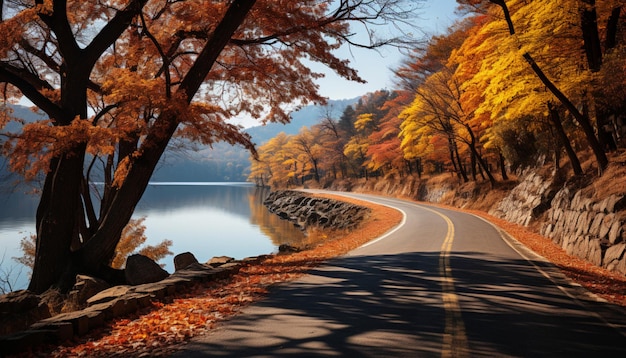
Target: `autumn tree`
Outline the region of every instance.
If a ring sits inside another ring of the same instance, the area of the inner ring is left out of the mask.
[[[319,183],[321,178],[320,169],[321,162],[323,159],[325,151],[321,128],[320,126],[314,126],[311,128],[303,127],[298,134],[292,137],[292,146],[302,158],[300,162],[304,163],[303,168],[306,172],[307,167],[309,168],[316,182]]]
[[[600,173],[607,166],[608,160],[601,143],[596,133],[602,133],[601,124],[602,113],[596,112],[596,119],[600,118],[600,124],[596,120],[595,127],[589,109],[587,91],[593,92],[593,80],[574,80],[569,82],[580,92],[575,95],[570,94],[553,77],[555,72],[550,73],[545,69],[551,69],[550,63],[541,63],[536,59],[547,60],[575,60],[586,57],[586,62],[578,67],[586,69],[587,73],[569,72],[570,75],[576,74],[579,79],[581,74],[589,76],[600,69],[602,52],[599,36],[600,21],[597,16],[597,7],[595,1],[579,0],[566,0],[546,2],[528,2],[496,0],[483,1],[475,0],[466,0],[458,2],[476,6],[483,6],[489,3],[500,9],[504,19],[503,23],[516,47],[516,52],[530,68],[536,77],[564,108],[573,116],[584,132],[588,144],[595,156]],[[609,9],[606,30],[607,37],[606,48],[611,49],[615,46],[617,27],[623,1],[604,2]],[[537,56],[536,52],[541,49],[550,51],[550,46],[544,45],[545,38],[561,41],[571,39],[573,44],[582,43],[582,47],[576,45],[568,47],[571,50],[584,52],[569,58],[559,56],[554,52],[544,57]],[[571,30],[567,36],[562,36],[564,30]],[[543,38],[536,35],[543,34]]]
[[[380,119],[377,128],[369,135],[370,143],[367,153],[369,160],[368,166],[374,171],[384,170],[390,174],[402,175],[406,165],[402,154],[401,143],[399,136],[401,120],[399,114],[405,107],[409,105],[412,99],[412,94],[408,91],[394,91],[394,95],[385,102],[381,108],[384,114]]]
[[[71,0],[2,1],[0,81],[4,84],[2,94],[7,100],[25,97],[50,119],[25,125],[17,132],[5,133],[4,152],[11,161],[12,168],[31,179],[41,175],[43,179],[40,202],[36,214],[36,256],[29,290],[41,292],[54,285],[68,291],[77,273],[91,274],[116,282],[123,281],[123,275],[110,266],[123,229],[129,220],[171,138],[179,136],[207,145],[221,140],[254,150],[249,138],[227,119],[244,111],[256,118],[272,121],[289,121],[284,104],[323,101],[314,82],[320,76],[305,65],[303,59],[320,62],[346,79],[362,81],[347,61],[338,58],[332,51],[344,44],[372,47],[405,42],[370,37],[368,43],[356,43],[350,23],[368,28],[396,21],[407,21],[415,8],[415,2],[398,0],[294,1],[256,0],[206,1],[162,1],[140,0],[86,2]],[[105,184],[99,188],[88,185],[97,178]]]
[[[344,144],[342,131],[339,126],[339,122],[327,114],[324,116],[319,124],[320,130],[323,137],[322,140],[323,141],[327,156],[324,161],[326,167],[332,174],[334,179],[343,178],[347,177],[347,160],[343,151]],[[346,108],[352,108],[350,105]]]
[[[145,234],[146,226],[144,225],[145,217],[137,219],[131,219],[122,231],[121,238],[117,246],[115,255],[110,265],[114,268],[124,268],[127,256],[133,253],[137,253],[145,256],[155,261],[158,261],[173,253],[168,250],[172,243],[172,240],[164,240],[156,245],[146,245],[141,247],[148,238]],[[13,258],[19,263],[31,269],[34,265],[36,252],[36,235],[32,235],[24,238],[20,241],[20,247],[22,252],[22,256]]]
[[[272,138],[258,148],[259,155],[251,157],[251,173],[249,178],[259,184],[282,187],[286,187],[289,183],[289,178],[293,176],[291,168],[288,162],[291,156],[288,152],[288,143],[291,137],[281,131],[278,135]]]
[[[405,63],[396,73],[404,79],[402,85],[413,90],[415,99],[400,115],[405,119],[401,125],[402,146],[408,158],[416,155],[413,147],[422,141],[421,147],[432,141],[432,136],[443,136],[448,143],[449,161],[455,171],[464,181],[468,181],[467,171],[460,153],[459,144],[466,146],[470,156],[470,167],[473,179],[476,180],[477,173],[486,174],[492,185],[496,182],[479,150],[480,146],[479,138],[481,129],[481,122],[475,118],[473,103],[467,101],[462,88],[462,80],[454,75],[460,61],[451,58],[468,36],[467,32],[474,24],[470,22],[462,22],[452,27],[444,36],[434,37],[427,48],[414,56],[413,62]]]

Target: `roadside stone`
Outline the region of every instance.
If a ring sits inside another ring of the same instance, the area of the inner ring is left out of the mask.
[[[111,301],[120,297],[127,293],[132,287],[127,285],[123,285],[121,286],[115,286],[108,289],[102,291],[88,299],[87,302],[90,305],[92,305],[106,302]]]
[[[18,290],[20,291],[11,292],[5,295],[0,296],[0,313],[9,313],[25,311],[35,308],[39,305],[40,301],[40,297],[29,291],[25,290]]]
[[[609,231],[610,231],[614,221],[615,221],[615,215],[614,213],[610,213],[605,216],[602,221],[600,225],[599,230],[597,237],[600,239],[603,239],[608,238]]]
[[[36,295],[29,291],[21,290],[0,296],[0,335],[8,335],[28,328],[33,323],[51,316],[49,308],[41,299],[41,297]]]
[[[624,223],[620,220],[616,220],[611,227],[611,228],[608,235],[608,239],[611,245],[616,244],[621,243],[622,239],[622,234],[624,230]]]
[[[357,226],[369,215],[370,209],[361,206],[326,198],[319,198],[310,196],[302,192],[286,190],[278,190],[269,194],[264,203],[270,212],[284,219],[289,221],[302,230],[312,227],[339,229],[344,229],[348,230]]]
[[[92,297],[98,293],[107,289],[111,287],[108,283],[103,280],[96,278],[84,275],[77,275],[75,284],[69,293],[67,300],[69,303],[74,305],[77,307],[82,307],[86,304],[88,299]]]
[[[281,254],[289,254],[301,251],[299,248],[286,244],[280,244],[278,248],[278,252]]]
[[[605,255],[603,265],[608,269],[614,271],[619,271],[618,268],[621,262],[624,262],[625,259],[624,254],[626,251],[626,242],[621,244],[613,245],[607,249]],[[621,273],[626,274],[626,271]]]
[[[55,323],[44,324],[39,322],[31,326],[30,331],[43,331],[47,332],[59,342],[66,341],[74,337],[74,330],[73,326],[71,322],[64,321],[54,322]]]
[[[234,261],[234,258],[227,256],[217,256],[212,258],[205,264],[215,267]]]
[[[125,275],[126,281],[131,285],[137,285],[157,282],[164,279],[169,276],[169,273],[162,268],[155,262],[144,255],[136,254],[128,257],[126,262]]]
[[[44,329],[51,325],[57,324],[64,322],[68,322],[72,324],[73,331],[74,335],[84,335],[89,329],[89,315],[94,313],[87,311],[75,311],[77,312],[72,312],[60,314],[41,321],[30,327],[33,328],[42,327]]]
[[[156,299],[161,300],[169,294],[175,293],[175,288],[171,288],[164,284],[158,283],[154,283],[152,284],[145,284],[135,287],[132,291],[141,294],[146,294],[150,295]]]
[[[190,264],[198,263],[198,261],[194,255],[190,252],[187,252],[176,255],[174,258],[174,261],[175,271],[179,271],[179,270],[187,268]]]
[[[597,213],[594,218],[589,230],[589,234],[592,235],[596,235],[599,233],[599,229],[602,222],[604,218],[605,214],[601,213]]]

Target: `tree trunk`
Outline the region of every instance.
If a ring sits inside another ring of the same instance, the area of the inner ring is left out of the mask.
[[[549,117],[556,131],[557,135],[565,149],[573,169],[575,175],[582,175],[583,173],[580,162],[575,151],[572,146],[562,125],[561,119],[557,109],[553,105],[549,104],[548,106],[549,110]]]
[[[602,173],[608,164],[608,159],[596,135],[592,124],[588,116],[584,116],[568,98],[551,82],[536,63],[529,53],[524,53],[524,57],[538,77],[544,84],[560,101],[574,117],[584,131],[587,141],[595,156],[599,167],[600,174]]]
[[[458,164],[458,170],[462,178],[465,183],[469,182],[469,179],[466,171],[462,164],[462,163],[458,149],[458,147],[453,139],[451,139],[451,145],[453,146],[454,152],[455,157]]]
[[[501,175],[503,180],[505,181],[509,179],[506,169],[505,159],[501,151],[499,150],[498,149],[498,154],[500,163]]]
[[[77,214],[79,209],[84,147],[75,148],[74,152],[52,160],[50,167],[50,171],[46,177],[41,197],[36,214],[36,229],[37,233],[36,250],[33,270],[28,290],[37,293],[41,293],[54,286],[58,286],[62,289],[67,289],[66,284],[61,279],[71,274],[72,258],[71,248],[72,244],[78,236]]]
[[[476,139],[475,135],[473,131],[469,125],[465,123],[464,125],[467,131],[470,136],[470,142],[467,144],[472,154],[474,155],[477,162],[487,175],[487,176],[492,187],[495,186],[496,181],[484,160],[476,148]],[[484,175],[483,178],[484,180]]]
[[[77,253],[80,266],[85,272],[97,275],[107,271],[107,267],[114,253],[122,231],[132,216],[136,205],[141,198],[155,169],[158,162],[177,126],[174,115],[164,113],[160,119],[162,124],[160,129],[154,132],[162,135],[149,135],[142,144],[142,155],[132,160],[127,176],[116,192],[111,202],[109,209],[101,220],[100,225],[94,234]]]

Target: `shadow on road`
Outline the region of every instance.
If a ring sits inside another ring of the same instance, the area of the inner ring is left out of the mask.
[[[440,357],[445,318],[439,276],[439,252],[372,256],[350,256],[334,260],[312,271],[304,279],[272,289],[270,296],[200,340],[192,342],[176,355],[182,357],[205,356],[225,357],[328,356],[357,357]],[[455,284],[469,341],[470,356],[574,357],[579,356],[626,357],[626,338],[615,329],[607,326],[565,295],[551,282],[525,261],[508,260],[477,253],[451,253],[451,263]],[[624,322],[624,315],[615,319]]]

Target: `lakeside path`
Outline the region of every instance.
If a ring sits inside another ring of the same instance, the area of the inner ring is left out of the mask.
[[[529,252],[489,223],[473,215],[401,200],[351,193],[342,195],[387,205],[402,211],[406,219],[390,233],[346,255],[329,261],[295,281],[272,288],[268,297],[246,308],[237,316],[184,346],[174,357],[322,357],[326,356],[375,357],[462,357],[486,356],[581,357],[626,357],[626,316],[622,308],[593,300],[578,286],[570,284],[553,265]]]

